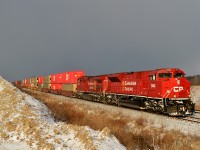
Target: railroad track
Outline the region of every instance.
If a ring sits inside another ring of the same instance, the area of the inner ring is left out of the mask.
[[[196,111],[194,112],[199,114],[200,112],[200,111]]]
[[[200,117],[193,116],[189,116],[185,118],[180,118],[183,120],[191,122],[199,123],[200,125]]]

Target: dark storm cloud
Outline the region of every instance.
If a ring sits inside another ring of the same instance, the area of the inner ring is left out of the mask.
[[[199,74],[200,54],[200,14],[200,1],[177,0],[173,1],[145,0],[138,1],[104,0],[99,1],[87,0],[75,0],[71,1],[61,0],[36,0],[32,1],[22,0],[1,0],[0,5],[0,74],[11,80],[21,79],[28,76],[43,75],[51,73],[66,71],[77,69],[85,69],[87,74],[96,74],[126,71],[133,71],[166,67],[179,67],[186,71],[187,74]]]

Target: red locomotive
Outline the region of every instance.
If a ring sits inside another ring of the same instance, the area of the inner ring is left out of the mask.
[[[194,104],[191,100],[190,93],[190,85],[189,81],[185,77],[185,73],[181,70],[177,68],[163,68],[161,69],[151,70],[147,71],[133,72],[126,72],[94,76],[84,76],[84,71],[75,71],[36,77],[35,78],[25,79],[21,81],[16,81],[14,85],[21,86],[27,88],[37,89],[46,92],[50,92],[56,94],[61,94],[65,96],[76,97],[89,100],[101,102],[108,104],[112,104],[120,106],[124,106],[154,111],[164,113],[171,115],[178,116],[192,115],[194,111]]]
[[[147,71],[135,72],[126,72],[111,74],[95,76],[83,76],[78,79],[77,88],[77,93],[80,98],[108,103],[137,108],[151,110],[164,113],[171,115],[188,115],[193,114],[194,110],[194,103],[192,103],[190,96],[190,85],[189,81],[185,78],[185,74],[182,70],[175,68],[162,68],[164,69],[151,70]]]

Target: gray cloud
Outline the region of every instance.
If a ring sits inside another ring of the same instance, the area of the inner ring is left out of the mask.
[[[1,74],[10,80],[17,80],[28,76],[44,75],[57,72],[68,71],[78,69],[84,69],[88,75],[126,71],[133,71],[160,68],[163,67],[178,67],[185,70],[188,75],[199,74],[200,54],[200,29],[199,31],[200,23],[200,1],[177,0],[173,1],[165,1],[153,0],[149,1],[109,0],[96,1],[90,0],[76,0],[72,1],[60,0],[42,0],[27,1],[25,0],[1,0],[0,4],[0,66]]]

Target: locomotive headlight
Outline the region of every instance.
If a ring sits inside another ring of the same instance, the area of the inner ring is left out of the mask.
[[[176,98],[176,95],[174,95],[174,98]]]

